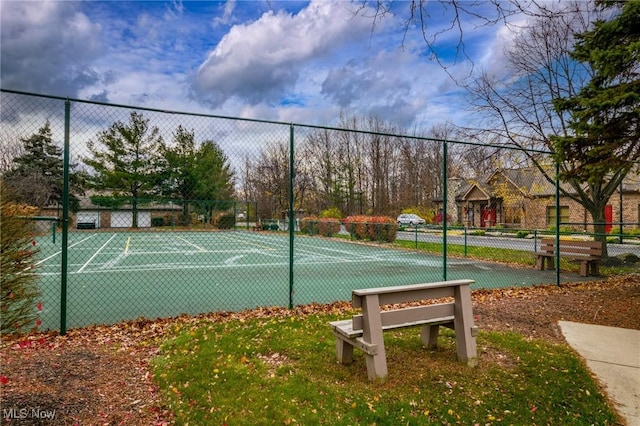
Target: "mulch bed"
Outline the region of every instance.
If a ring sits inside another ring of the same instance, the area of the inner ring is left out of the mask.
[[[71,330],[63,337],[53,333],[38,333],[3,342],[0,351],[2,370],[0,374],[3,423],[9,416],[15,419],[9,424],[34,425],[161,425],[173,423],[172,413],[164,407],[150,371],[149,362],[165,338],[173,333],[177,327],[206,320],[221,321],[233,318],[302,315],[324,312],[339,312],[350,307],[345,302],[329,305],[309,305],[290,310],[282,308],[266,308],[237,313],[218,313],[194,317],[182,317],[170,319],[132,321],[109,326],[97,326]],[[564,343],[557,322],[563,320],[640,330],[640,275],[624,275],[603,280],[570,284],[562,287],[550,286],[473,292],[475,320],[482,330],[509,330],[521,333],[528,337]]]

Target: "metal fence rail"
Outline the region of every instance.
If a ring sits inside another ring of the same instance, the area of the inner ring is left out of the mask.
[[[464,176],[465,152],[489,146],[387,132],[382,122],[345,123],[345,129],[132,107],[2,90],[2,178],[16,190],[22,203],[38,207],[38,217],[48,218],[37,239],[40,250],[33,269],[42,292],[42,326],[65,333],[66,328],[145,317],[161,317],[274,305],[284,306],[349,299],[352,288],[407,284],[445,279],[472,278],[483,288],[563,282],[579,278],[572,270],[538,271],[533,266],[540,236],[583,238],[593,235],[594,228],[584,215],[576,222],[576,207],[557,196],[559,184],[522,165],[522,152],[505,147],[491,147],[513,160],[513,166],[470,178]],[[638,208],[640,196],[634,188],[621,191],[610,224],[610,254],[639,252]],[[405,210],[419,213],[428,223],[397,223],[396,216]],[[478,260],[478,256],[522,263],[519,267]],[[531,151],[538,156],[550,156],[546,151]],[[626,204],[635,205],[636,218]]]

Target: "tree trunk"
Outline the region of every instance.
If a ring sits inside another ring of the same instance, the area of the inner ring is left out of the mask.
[[[603,259],[608,257],[607,241],[607,237],[605,229],[605,222],[604,205],[599,205],[602,203],[595,203],[595,207],[593,211],[590,211],[593,220],[594,226],[594,240],[602,242],[602,255],[601,255]]]

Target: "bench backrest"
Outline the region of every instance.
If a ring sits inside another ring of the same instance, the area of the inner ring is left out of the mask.
[[[602,254],[602,242],[598,241],[584,241],[560,240],[560,248],[559,250],[560,254],[564,254],[569,255],[573,254],[580,255],[586,255],[594,257],[600,257]],[[542,239],[541,244],[540,251],[550,254],[555,254],[555,239]]]
[[[353,307],[362,307],[364,297],[375,295],[378,299],[378,305],[384,305],[450,297],[454,297],[456,287],[469,285],[475,282],[474,280],[454,280],[432,283],[386,287],[358,290],[354,290],[352,294]],[[384,311],[380,313],[383,328],[410,324],[414,322],[429,320],[447,319],[453,316],[455,303],[451,302],[422,306],[418,306]],[[362,313],[353,317],[353,330],[361,330],[363,325]]]
[[[453,297],[455,294],[455,287],[474,284],[475,280],[452,280],[450,281],[445,281],[429,283],[398,286],[383,287],[367,289],[353,290],[352,295],[352,302],[354,307],[358,308],[362,306],[362,301],[364,296],[373,295],[378,295],[380,305],[399,303],[428,299],[433,299],[447,297]]]
[[[382,328],[387,328],[412,325],[411,324],[427,320],[436,322],[440,319],[444,320],[448,319],[454,315],[454,302],[424,306],[411,307],[385,311],[381,312]],[[352,328],[354,331],[363,330],[363,314],[353,315],[352,322],[353,320]]]

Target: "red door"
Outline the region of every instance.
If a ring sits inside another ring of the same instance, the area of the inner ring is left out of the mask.
[[[481,227],[491,227],[496,225],[496,210],[491,208],[486,208],[482,210],[481,221]]]
[[[607,205],[606,204],[604,214],[605,212],[605,233],[609,233],[612,228],[613,216],[612,209],[612,205]]]

